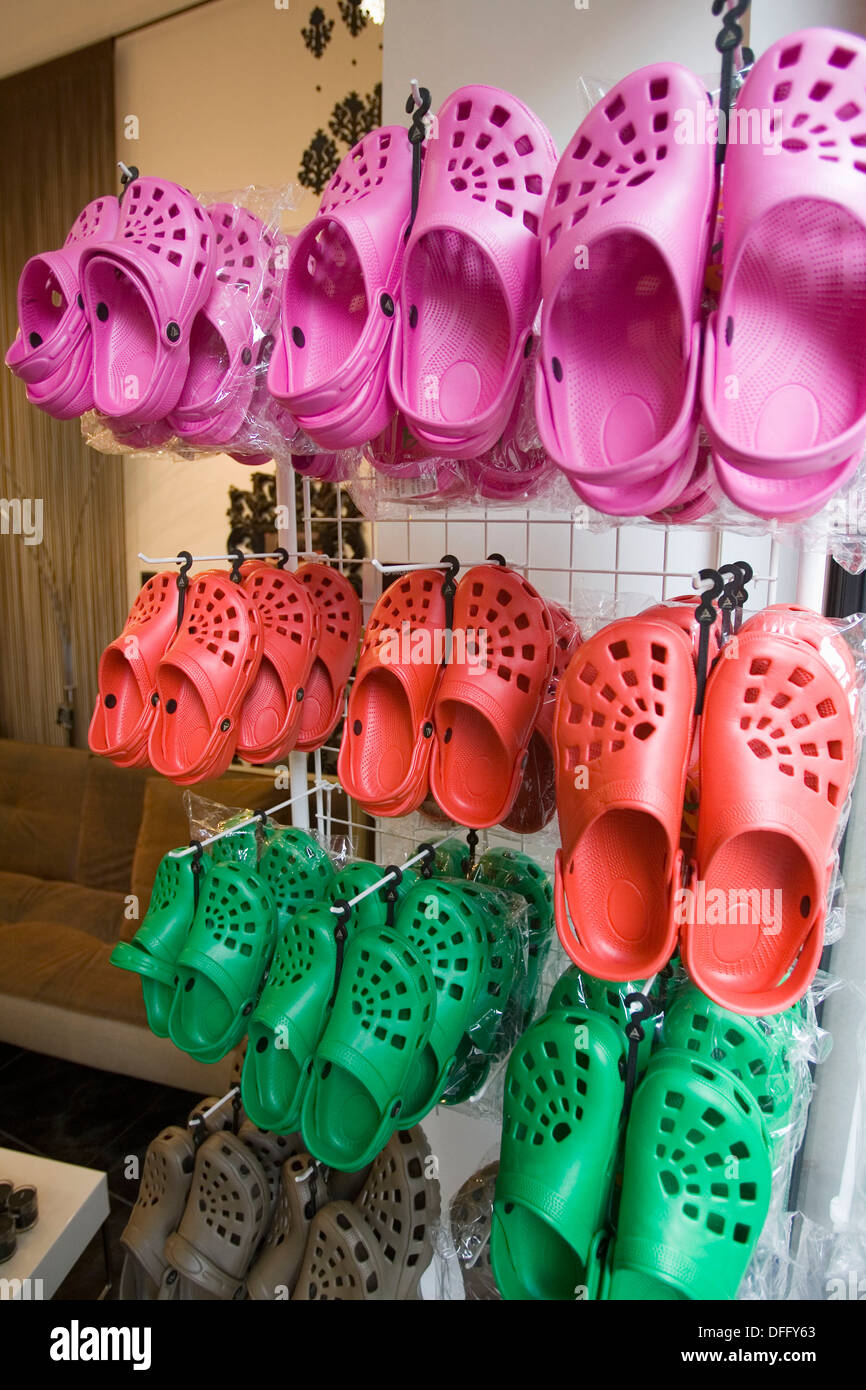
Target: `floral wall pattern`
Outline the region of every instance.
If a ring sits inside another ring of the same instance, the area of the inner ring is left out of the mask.
[[[353,88],[334,107],[328,122],[329,135],[321,126],[317,128],[301,157],[298,180],[315,194],[321,194],[344,154],[368,132],[381,124],[382,86],[379,81],[365,97]],[[316,59],[321,59],[328,49],[336,21],[328,16],[321,6],[316,6],[310,13],[308,23],[301,28],[301,37],[308,52]],[[361,0],[338,0],[339,14],[350,35],[356,39],[369,27],[375,31],[361,7]]]

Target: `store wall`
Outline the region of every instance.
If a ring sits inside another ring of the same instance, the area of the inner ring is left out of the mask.
[[[283,228],[296,231],[315,213],[318,204],[317,161],[308,151],[319,131],[327,142],[326,152],[346,153],[377,94],[381,80],[382,28],[361,19],[359,0],[328,0],[320,8],[305,0],[218,0],[117,40],[115,47],[117,157],[145,172],[157,172],[200,193],[222,193],[254,186],[272,188],[295,184]],[[229,485],[248,486],[249,469],[224,457],[183,464],[142,456],[126,459],[127,584],[131,597],[138,590],[138,551],[167,556],[182,547],[204,554],[224,548]],[[305,188],[298,175],[306,161],[305,178],[314,185]]]
[[[579,93],[579,77],[590,76],[609,86],[636,68],[659,60],[678,61],[695,70],[711,88],[718,85],[719,58],[713,45],[720,23],[712,16],[710,0],[463,0],[437,0],[435,23],[430,23],[430,0],[390,0],[385,28],[383,111],[385,121],[400,121],[412,78],[431,89],[434,109],[452,91],[462,84],[481,83],[502,87],[518,95],[544,120],[561,150],[586,112]],[[805,1148],[805,1179],[797,1201],[823,1227],[831,1225],[829,1199],[840,1190],[856,1083],[851,1061],[855,1024],[862,1022],[862,999],[858,993],[846,1019],[835,1016],[833,999],[827,1009],[828,1027],[838,1030],[845,1045],[823,1068],[813,1124]],[[613,569],[629,572],[626,588],[652,593],[658,579],[661,533],[639,526],[602,534],[573,536],[566,522],[544,528],[545,564],[569,566],[576,551],[582,564],[597,566],[593,586],[614,585]],[[795,28],[821,24],[866,34],[865,0],[753,0],[750,40],[757,53]],[[498,1126],[487,1119],[456,1125],[457,1118],[438,1108],[424,1126],[440,1162],[443,1185],[448,1191],[498,1151]],[[823,566],[819,562],[804,565],[796,551],[780,546],[778,600],[794,599],[799,582],[802,601],[821,604]],[[666,567],[688,571],[717,561],[714,538],[683,527],[671,536],[664,552]],[[721,537],[721,554],[747,557],[759,575],[769,573],[770,542],[758,536]],[[847,932],[855,943],[864,919],[862,874],[851,875],[856,900]],[[863,956],[855,950],[841,960],[862,980]],[[459,553],[458,526],[450,524],[447,548]],[[380,543],[389,528],[379,525]]]
[[[716,76],[720,64],[713,42],[721,24],[712,14],[710,0],[517,0],[437,0],[435,24],[431,24],[429,0],[392,0],[387,9],[384,76],[385,120],[400,120],[410,80],[414,77],[433,92],[434,106],[453,89],[468,82],[500,86],[520,97],[546,122],[560,150],[568,142],[582,114],[577,86],[579,76],[592,76],[609,86],[639,66],[662,60],[682,62],[707,79]],[[758,52],[777,38],[801,26],[824,24],[863,32],[866,16],[864,0],[752,0],[752,42]]]

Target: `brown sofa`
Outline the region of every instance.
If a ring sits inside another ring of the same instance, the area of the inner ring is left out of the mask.
[[[138,978],[109,964],[111,948],[118,939],[130,939],[147,909],[155,871],[164,852],[190,840],[182,790],[149,772],[121,769],[82,750],[0,740],[0,1040],[105,1069],[221,1095],[230,1071],[230,1059],[209,1067],[197,1062],[148,1030]],[[231,773],[217,782],[196,786],[196,794],[229,806],[259,809],[280,800],[271,777]]]

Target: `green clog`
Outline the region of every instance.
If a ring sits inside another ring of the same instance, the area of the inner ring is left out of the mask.
[[[197,876],[201,885],[203,873],[195,868],[195,855],[178,849],[165,855],[158,866],[147,912],[131,942],[117,942],[110,956],[110,963],[141,976],[143,998],[150,1028],[157,1037],[167,1037],[169,1016],[176,989],[176,962],[189,934],[195,913]]]
[[[386,871],[383,867],[369,861],[358,860],[349,862],[336,876],[329,890],[330,902],[350,901],[358,894],[367,890],[380,883]],[[371,892],[353,907],[349,925],[357,932],[366,928],[387,925],[389,903],[388,897],[394,890],[392,884],[385,884]],[[394,919],[404,897],[418,877],[413,868],[402,872],[402,876],[396,887],[396,898],[394,902]]]
[[[488,884],[521,896],[526,900],[528,908],[528,965],[526,995],[527,1001],[522,1026],[527,1027],[532,1020],[539,985],[555,932],[553,893],[551,880],[529,855],[510,849],[494,848],[486,851],[478,862],[473,881]]]
[[[506,1075],[500,1167],[496,1187],[491,1238],[491,1261],[498,1287],[506,1300],[572,1300],[597,1296],[609,1206],[620,1138],[624,1093],[622,1070],[626,1042],[620,1029],[600,1015],[583,1010],[549,1012],[531,1026],[512,1051]]]
[[[599,980],[582,972],[575,966],[570,966],[555,984],[548,999],[547,1011],[580,1007],[599,1013],[624,1030],[635,1009],[625,1003],[629,994],[643,992],[644,981],[621,983]],[[642,1023],[644,1038],[637,1046],[637,1076],[645,1072],[655,1043],[656,1035],[653,1020],[648,1019]]]
[[[465,871],[469,861],[469,850],[466,841],[455,837],[447,840],[437,847],[435,852],[434,873],[439,877],[465,879]]]
[[[636,1091],[627,1130],[621,1202],[618,1216],[610,1297],[614,1300],[734,1300],[761,1232],[768,1211],[772,1179],[768,1137],[758,1105],[750,1091],[721,1068],[682,1050],[662,1048],[651,1061],[645,1078]]]
[[[331,860],[326,850],[307,831],[290,827],[278,831],[270,836],[258,866],[258,873],[267,886],[276,910],[278,928],[282,928],[292,916],[302,908],[328,900],[336,878]]]
[[[483,904],[467,882],[433,879],[415,884],[402,901],[396,923],[397,934],[412,943],[429,964],[436,987],[435,1015],[430,1037],[415,1061],[406,1084],[401,1125],[408,1128],[418,1123],[438,1100],[457,1061],[458,1049],[476,1017],[479,997],[486,984],[489,965],[488,937]]]
[[[790,1114],[794,1095],[794,1079],[787,1051],[793,1039],[792,1024],[800,1008],[767,1018],[740,1016],[716,1004],[693,985],[687,985],[675,998],[665,1016],[661,1038],[665,1046],[683,1050],[729,1073],[751,1093],[763,1116],[771,1135],[784,1127]]]
[[[286,920],[280,931],[268,977],[248,1024],[249,1041],[242,1071],[241,1094],[245,1111],[258,1127],[280,1134],[296,1131],[300,1125],[301,1107],[313,1056],[326,1024],[336,976],[338,953],[336,929],[340,921],[326,902],[305,906]]]
[[[525,1008],[526,972],[520,936],[513,928],[512,921],[515,903],[519,906],[522,900],[485,885],[470,883],[465,888],[477,896],[478,909],[483,915],[487,946],[485,973],[475,1000],[473,1016],[457,1050],[457,1059],[442,1101],[450,1106],[465,1103],[482,1090],[494,1061],[508,1052],[520,1030],[518,1016],[522,1018]]]
[[[246,866],[234,862],[214,865],[204,879],[193,924],[177,962],[178,985],[169,1017],[169,1035],[176,1046],[202,1061],[211,1062],[219,1060],[241,1041],[265,980],[274,948],[276,933],[276,914],[264,881]]]
[[[213,864],[222,863],[238,863],[255,870],[259,855],[259,845],[258,826],[254,823],[237,829],[215,841],[207,849],[207,853]],[[245,819],[245,817],[234,818],[220,828],[227,831],[237,819]]]
[[[430,968],[418,950],[396,932],[381,926],[357,932],[348,942],[334,1006],[316,1052],[312,1076],[303,1100],[301,1129],[308,1151],[323,1164],[344,1171],[356,1171],[371,1162],[384,1146],[395,1126],[402,1128],[405,1088],[413,1066],[429,1039],[434,1019],[436,988]]]

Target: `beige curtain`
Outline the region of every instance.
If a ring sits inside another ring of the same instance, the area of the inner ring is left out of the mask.
[[[0,735],[28,741],[85,745],[101,649],[119,632],[125,612],[122,460],[95,454],[83,445],[78,421],[56,422],[27,402],[23,385],[3,365],[0,369],[0,498],[26,503],[42,502],[42,544],[25,544],[24,536],[0,532]],[[90,199],[118,187],[114,150],[113,46],[109,41],[0,82],[0,345],[4,352],[17,330],[16,291],[18,274],[29,255],[60,246],[79,211]],[[71,730],[57,724],[58,708],[71,706]]]

